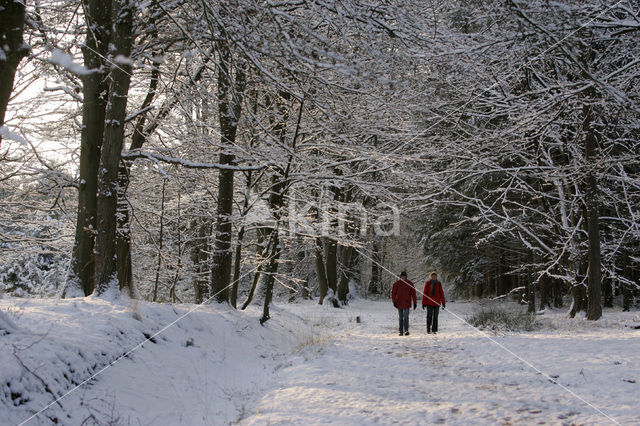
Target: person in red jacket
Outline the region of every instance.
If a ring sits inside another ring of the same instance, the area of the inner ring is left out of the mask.
[[[438,281],[436,272],[432,272],[430,276],[430,280],[425,283],[423,291],[422,302],[422,307],[423,309],[427,308],[427,316],[426,320],[427,330],[427,334],[432,333],[436,334],[438,330],[438,315],[440,306],[445,307],[445,298],[442,286],[442,284]]]
[[[413,283],[407,279],[407,274],[403,271],[400,275],[400,279],[393,284],[391,292],[391,297],[393,304],[397,309],[399,314],[399,336],[409,335],[409,312],[413,301],[413,309],[415,310],[417,306],[417,299],[415,287]]]

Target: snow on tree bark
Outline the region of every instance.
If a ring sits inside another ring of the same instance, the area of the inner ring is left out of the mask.
[[[229,40],[224,39],[225,31],[223,27],[218,27],[223,37],[216,42],[219,58],[217,79],[218,93],[218,112],[220,128],[221,150],[218,162],[223,165],[235,165],[235,156],[231,151],[235,142],[242,108],[242,98],[246,83],[244,65],[232,62],[233,56]],[[232,222],[234,187],[234,169],[223,169],[219,171],[217,215],[214,244],[212,258],[211,281],[211,290],[212,294],[218,302],[229,302],[229,287],[231,275],[232,249],[231,245],[232,233]]]
[[[78,202],[75,239],[72,256],[70,275],[63,295],[74,296],[82,292],[85,296],[93,293],[95,286],[95,263],[94,250],[97,212],[98,173],[105,126],[108,86],[106,78],[107,68],[105,61],[111,36],[110,32],[112,21],[112,1],[88,0],[84,8],[87,31],[85,46],[82,50],[84,59],[84,66],[93,72],[81,76],[83,85],[82,122],[79,173]]]
[[[5,0],[0,3],[0,128],[4,127],[6,110],[8,105],[13,88],[16,71],[19,64],[29,51],[29,46],[24,43],[23,38],[23,34],[25,19],[25,7],[26,1],[22,2],[10,0]],[[2,135],[0,132],[0,148],[2,143]]]
[[[98,180],[96,234],[95,251],[95,278],[97,295],[112,294],[119,294],[120,290],[117,278],[117,220],[116,215],[118,207],[118,175],[124,141],[124,128],[132,68],[131,63],[127,61],[111,62],[109,78],[109,97],[105,117],[104,139],[101,151]],[[131,55],[134,37],[133,28],[134,17],[137,9],[136,3],[128,0],[114,0],[113,5],[115,31],[113,41],[113,50],[109,49],[110,58],[124,57],[128,59]]]

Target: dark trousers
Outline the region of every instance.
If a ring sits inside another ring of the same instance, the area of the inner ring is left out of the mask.
[[[426,320],[427,324],[427,332],[431,331],[436,333],[438,330],[438,322],[439,306],[427,306],[427,316]]]
[[[398,309],[399,317],[399,332],[402,333],[408,331],[409,327],[409,313],[410,309],[408,308],[406,309]]]

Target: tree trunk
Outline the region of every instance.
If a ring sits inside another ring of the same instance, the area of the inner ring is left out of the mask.
[[[237,308],[237,302],[238,288],[240,276],[241,267],[242,243],[245,231],[245,227],[243,225],[238,232],[236,247],[235,252],[235,260],[233,274],[233,278],[230,295],[230,303],[232,307]]]
[[[337,293],[337,289],[338,271],[337,267],[338,259],[338,249],[337,242],[332,237],[326,237],[325,240],[325,249],[326,257],[325,261],[327,281],[328,287],[332,290],[334,295],[338,294]]]
[[[212,258],[211,285],[211,291],[217,301],[221,303],[229,300],[228,293],[228,289],[230,281],[232,254],[231,244],[233,192],[234,171],[221,169],[219,175],[217,217],[214,247]],[[230,165],[234,163],[234,155],[220,154],[220,163]]]
[[[508,288],[508,283],[506,279],[505,279],[503,266],[504,264],[504,257],[503,259],[504,251],[499,249],[498,271],[498,275],[497,292],[496,296],[502,296],[508,293],[509,289]]]
[[[13,0],[4,0],[0,2],[0,127],[4,126],[6,109],[13,89],[14,80],[18,65],[23,58],[28,54],[29,48],[23,41],[23,34],[25,19],[25,6],[26,2],[21,2]],[[2,140],[2,136],[0,133],[0,147]]]
[[[177,239],[178,259],[173,280],[169,292],[170,300],[175,304],[177,300],[181,303],[183,302],[178,298],[176,290],[177,284],[179,280],[182,267],[183,243],[182,231],[181,218],[181,194],[182,193],[178,192],[177,209]]]
[[[275,226],[271,231],[272,248],[269,261],[268,272],[265,283],[266,288],[262,320],[260,321],[263,325],[270,317],[269,308],[272,298],[275,276],[277,272],[282,249],[279,234],[279,226],[282,215],[282,209],[284,206],[284,197],[288,180],[291,161],[293,157],[290,157],[288,165],[281,175],[277,173],[272,176],[271,184],[271,191],[269,195],[269,206],[275,220]],[[287,113],[281,117],[277,130],[281,144],[285,145],[286,139],[286,121]],[[295,136],[292,146],[295,150]]]
[[[311,300],[312,298],[311,290],[309,286],[309,275],[308,271],[300,286],[301,290],[301,295],[302,299],[307,300]],[[302,264],[305,260],[309,253],[305,250],[301,250],[298,254],[298,263]],[[302,238],[298,237],[298,243],[301,248],[303,244]]]
[[[235,254],[235,259],[232,286],[231,285],[230,302],[235,309],[237,306],[237,298],[240,275],[242,254],[242,245],[245,232],[245,226],[242,225],[238,233]],[[243,205],[242,213],[243,219],[247,214],[250,207],[250,194],[253,183],[252,178],[252,173],[250,170],[246,175],[246,187]],[[253,147],[253,144],[249,145]]]
[[[282,250],[281,243],[279,236],[279,228],[282,216],[282,210],[285,204],[285,196],[289,182],[289,176],[299,134],[304,103],[302,100],[300,103],[295,130],[292,140],[290,153],[285,169],[276,168],[276,173],[272,177],[272,182],[271,191],[269,197],[269,205],[276,222],[275,227],[272,231],[273,246],[269,266],[269,270],[266,282],[266,290],[263,315],[261,322],[262,324],[270,318],[269,312],[269,308],[272,298],[275,275],[277,271]],[[279,139],[282,146],[286,146],[287,138],[286,132],[289,115],[289,109],[285,103],[291,99],[290,93],[283,91],[279,91],[276,101],[277,109],[279,113],[276,119],[272,114],[271,122],[274,123],[273,130]]]
[[[572,284],[571,291],[572,297],[573,299],[570,312],[570,316],[573,318],[576,313],[582,311],[586,312],[587,304],[587,297],[586,280],[588,264],[587,258],[583,257],[576,262],[577,263],[576,267],[578,271],[576,277],[576,284]]]
[[[520,287],[520,277],[519,273],[512,273],[510,276],[510,291],[516,288]],[[515,263],[519,262],[519,260],[515,258]]]
[[[95,286],[94,263],[94,250],[97,208],[98,172],[100,161],[100,155],[105,127],[105,118],[108,88],[106,77],[106,66],[104,59],[107,55],[110,38],[112,5],[111,1],[97,0],[87,0],[85,10],[85,18],[88,31],[85,45],[82,49],[85,67],[93,71],[89,74],[82,76],[83,90],[82,122],[79,171],[78,204],[75,237],[71,262],[71,269],[63,297],[93,294]]]
[[[319,289],[319,304],[323,304],[324,300],[328,293],[328,284],[324,260],[323,257],[323,246],[322,241],[320,237],[316,237],[315,242],[315,268]]]
[[[333,291],[333,297],[337,297],[338,275],[338,244],[335,238],[335,235],[337,235],[339,222],[338,221],[338,212],[334,204],[330,204],[328,210],[331,218],[329,223],[330,229],[334,236],[330,236],[324,239],[325,249],[325,263],[328,288]],[[333,203],[338,201],[343,197],[342,189],[336,186],[331,186],[331,192],[333,195]],[[336,174],[341,174],[340,170],[336,170]]]
[[[602,280],[603,303],[603,307],[613,308],[613,299],[614,295],[613,293],[612,278],[606,278]]]
[[[191,250],[191,260],[194,265],[196,274],[193,284],[196,304],[201,304],[209,298],[209,288],[207,276],[208,272],[208,253],[209,251],[208,242],[209,225],[201,218],[197,218],[192,221],[191,228],[196,234],[195,243]]]
[[[257,259],[261,262],[258,266],[254,275],[252,285],[250,289],[248,294],[247,299],[241,308],[243,310],[247,308],[252,301],[259,282],[260,277],[262,273],[265,260],[264,261],[264,256],[271,252],[271,237],[266,241],[265,234],[265,228],[259,228],[257,231],[258,244],[257,245]]]
[[[341,259],[340,278],[338,285],[338,300],[344,305],[348,304],[349,285],[352,275],[352,271],[355,255],[355,251],[353,247],[349,246],[342,246],[340,258]]]
[[[135,291],[132,272],[131,245],[131,228],[129,206],[127,198],[127,192],[130,181],[130,174],[134,160],[126,159],[121,159],[118,175],[118,203],[117,226],[118,230],[116,238],[117,252],[117,275],[121,290],[126,288],[130,289],[130,295],[134,298]],[[149,108],[155,97],[160,74],[160,69],[162,50],[153,50],[152,71],[146,96],[138,110],[143,111]],[[145,131],[147,113],[142,113],[137,119],[133,133],[129,151],[140,149],[146,141],[148,135]],[[157,29],[154,24],[156,14],[151,14],[152,40],[157,41]]]
[[[586,287],[582,284],[572,285],[571,291],[573,299],[572,305],[569,314],[571,318],[574,318],[577,313],[581,311],[586,311],[587,303],[587,294]]]
[[[532,281],[527,284],[527,299],[528,309],[527,309],[529,313],[535,313],[536,311],[536,302],[535,289],[535,285]]]
[[[622,299],[622,307],[624,312],[630,311],[633,300],[632,284],[635,280],[634,268],[631,266],[629,256],[625,254],[624,258],[623,275],[627,279],[632,282],[624,281],[621,283]]]
[[[271,241],[272,239],[270,257],[265,278],[265,296],[263,308],[263,314],[260,323],[263,324],[270,318],[269,307],[272,300],[273,290],[275,278],[277,271],[279,258],[281,253],[281,250],[278,227],[271,229]]]
[[[382,276],[382,271],[380,265],[380,257],[378,244],[375,238],[372,245],[372,259],[371,280],[368,287],[368,292],[371,294],[378,294],[380,290],[380,283]]]
[[[116,247],[117,255],[117,278],[121,290],[129,289],[129,296],[132,298],[136,297],[136,294],[133,281],[131,249],[131,229],[129,209],[126,200],[120,199],[120,191],[118,200],[117,221]]]
[[[623,300],[622,307],[624,312],[629,312],[631,308],[633,300],[633,295],[630,284],[626,283],[622,283],[622,290]]]
[[[557,308],[563,307],[563,303],[562,298],[563,297],[562,290],[562,282],[560,279],[554,278],[552,280],[553,302],[553,306]]]
[[[241,112],[242,96],[245,86],[245,78],[244,69],[236,68],[235,85],[232,79],[231,49],[225,38],[226,34],[222,25],[220,28],[222,36],[217,42],[219,54],[218,75],[218,108],[222,151],[219,157],[219,164],[231,166],[235,164],[235,157],[230,151],[234,145]],[[232,252],[231,241],[234,182],[234,169],[221,169],[219,172],[217,218],[212,263],[211,280],[212,294],[216,299],[220,303],[229,301],[229,288],[231,273]]]
[[[164,219],[165,205],[166,183],[166,179],[163,179],[161,204],[160,221],[158,248],[157,262],[155,278],[153,290],[153,296],[152,301],[157,302],[158,291],[162,260],[162,252],[164,241]]]
[[[601,260],[599,226],[598,187],[595,168],[597,160],[596,155],[597,148],[596,143],[595,129],[593,127],[593,107],[591,103],[585,103],[583,110],[584,118],[583,125],[583,129],[586,133],[585,142],[585,159],[588,168],[587,172],[586,181],[585,201],[587,214],[588,250],[588,283],[587,290],[588,296],[587,319],[592,320],[598,320],[602,314],[602,287]],[[593,93],[593,89],[588,92]]]
[[[550,277],[546,274],[540,278],[540,308],[541,310],[551,306],[550,301]]]
[[[133,40],[133,17],[137,9],[135,3],[123,0],[114,1],[116,21],[115,27],[114,50],[111,57],[124,59],[111,69],[109,89],[109,99],[106,111],[105,120],[104,139],[100,157],[100,165],[98,177],[97,212],[97,220],[95,250],[95,271],[96,293],[100,295],[108,293],[119,294],[119,286],[117,282],[116,222],[119,166],[124,142],[124,127],[126,116],[126,111],[132,68],[130,62]]]
[[[488,266],[487,268],[485,278],[482,285],[483,288],[482,293],[488,297],[491,293],[490,292],[490,284],[493,280],[492,275],[492,271]]]

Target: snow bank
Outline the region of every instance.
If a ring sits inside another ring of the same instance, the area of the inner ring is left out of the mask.
[[[280,311],[264,326],[259,326],[259,310],[237,311],[224,306],[163,305],[132,301],[110,302],[98,298],[58,299],[19,299],[8,297],[0,301],[0,424],[19,424],[29,419],[26,424],[80,424],[87,421],[91,424],[228,424],[241,417],[254,396],[266,387],[288,355],[312,338],[309,330],[296,315]]]
[[[259,325],[260,309],[252,306],[246,313],[220,305],[199,307],[186,305],[162,305],[131,301],[109,302],[100,299],[44,300],[0,299],[0,424],[62,424],[245,425],[288,424],[484,424],[605,424],[612,420],[624,424],[636,424],[640,372],[640,313],[606,309],[603,321],[567,320],[565,310],[550,310],[537,317],[544,326],[532,332],[486,333],[469,326],[462,320],[479,308],[477,303],[449,303],[441,315],[438,335],[425,335],[425,313],[419,309],[410,313],[411,336],[397,336],[397,313],[389,301],[355,300],[342,310],[311,301],[272,307],[272,319],[263,327]],[[29,418],[47,406],[40,416]]]

